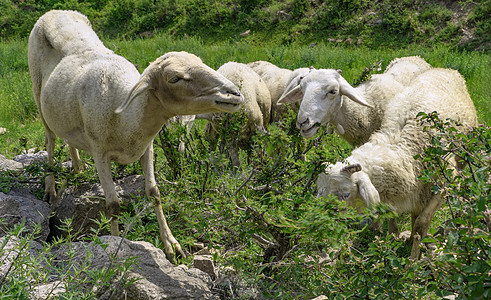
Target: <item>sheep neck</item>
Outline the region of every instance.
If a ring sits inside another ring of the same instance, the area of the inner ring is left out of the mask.
[[[344,98],[341,106],[331,122],[331,125],[337,126],[339,125],[343,127],[345,131],[344,134],[340,134],[346,141],[355,146],[361,145],[367,141],[370,135],[376,128],[380,127],[380,120],[377,120],[376,115],[378,108],[369,97],[364,98],[375,108],[369,108],[361,105],[344,96]]]
[[[130,106],[126,110],[121,113],[121,125],[123,128],[122,132],[125,132],[127,137],[139,137],[141,141],[134,141],[133,146],[137,147],[140,145],[145,148],[148,146],[167,120],[175,115],[170,114],[156,98],[149,93],[144,93],[144,94],[136,98]]]

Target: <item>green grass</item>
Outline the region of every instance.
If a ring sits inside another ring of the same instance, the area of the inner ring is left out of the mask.
[[[216,69],[227,61],[248,62],[259,60],[267,60],[281,67],[293,69],[308,66],[342,69],[344,77],[351,82],[360,74],[365,67],[379,60],[383,60],[382,67],[385,68],[392,58],[411,55],[420,55],[435,67],[443,67],[456,69],[465,77],[471,96],[477,108],[480,122],[491,122],[491,110],[489,106],[491,99],[491,90],[489,86],[491,79],[490,69],[491,65],[490,55],[482,52],[457,51],[445,46],[440,46],[433,48],[423,48],[415,46],[403,49],[376,50],[363,47],[336,46],[320,42],[315,47],[303,46],[267,45],[263,46],[251,45],[246,42],[227,42],[208,44],[195,37],[177,39],[161,34],[148,39],[124,40],[105,40],[105,44],[111,49],[131,61],[142,71],[153,60],[169,51],[188,51],[201,57],[205,63]],[[7,128],[8,134],[0,135],[0,153],[14,155],[25,147],[17,143],[16,138],[23,137],[28,139],[27,147],[40,147],[43,133],[37,113],[37,109],[33,99],[27,61],[27,39],[20,39],[7,42],[0,42],[0,114],[0,127]]]

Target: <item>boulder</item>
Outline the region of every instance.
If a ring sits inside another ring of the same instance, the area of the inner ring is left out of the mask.
[[[0,225],[0,236],[13,229],[15,225],[25,221],[28,232],[32,232],[35,226],[39,224],[40,230],[35,239],[42,241],[46,241],[50,231],[49,224],[49,220],[50,208],[48,203],[39,200],[26,189],[15,189],[5,194],[5,193],[0,192],[0,217],[3,221]]]
[[[83,280],[76,282],[76,286],[71,288],[80,289],[81,292],[92,291],[96,294],[97,299],[117,300],[122,299],[146,300],[171,299],[218,299],[210,290],[212,283],[211,278],[205,273],[195,268],[189,268],[183,265],[175,266],[167,260],[162,250],[147,242],[141,241],[131,241],[120,237],[110,236],[101,236],[97,242],[73,242],[58,249],[53,253],[54,270],[58,270],[59,274],[50,274],[51,278],[58,278],[63,270],[76,269],[87,269],[91,272],[98,271],[101,275],[108,268],[113,275],[110,281],[110,285],[104,284],[93,285],[91,281]],[[46,293],[44,287],[49,285],[44,284],[43,287],[35,288],[33,292]],[[63,288],[64,283],[56,285]],[[37,299],[37,295],[32,295],[32,298]],[[125,268],[119,267],[123,265],[127,266]]]
[[[25,166],[30,164],[35,163],[47,162],[47,151],[44,151],[34,152],[35,150],[34,149],[30,149],[27,153],[18,155],[13,158],[13,160],[20,163]]]
[[[7,159],[5,156],[0,154],[0,171],[12,171],[17,172],[21,170],[23,166],[22,163],[16,162],[17,161]]]
[[[104,193],[100,183],[82,183],[76,186],[71,186],[62,191],[59,197],[59,201],[53,209],[55,213],[51,220],[51,228],[53,236],[65,236],[65,231],[59,228],[63,223],[63,219],[72,218],[72,229],[80,235],[91,234],[91,228],[97,229],[96,220],[100,220],[100,214],[106,212],[105,199]],[[122,204],[134,201],[135,196],[144,196],[144,176],[140,175],[134,175],[115,181],[118,196],[121,200]],[[102,234],[109,234],[107,232]]]

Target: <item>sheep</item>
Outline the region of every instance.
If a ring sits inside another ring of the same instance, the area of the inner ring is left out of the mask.
[[[166,122],[165,125],[168,128],[172,127],[173,122],[175,124],[177,123],[185,127],[188,134],[191,130],[192,126],[193,126],[196,115],[180,115],[178,116],[173,117]],[[178,148],[178,152],[180,153],[184,153],[185,151],[185,144],[183,140],[180,140],[180,142]]]
[[[217,71],[238,86],[244,98],[244,103],[243,108],[247,121],[241,129],[240,136],[238,141],[231,141],[231,149],[230,153],[233,166],[240,166],[237,147],[246,148],[249,146],[251,137],[257,130],[265,130],[269,124],[269,115],[271,108],[271,99],[270,94],[263,80],[250,67],[245,64],[234,62],[228,62],[221,66]],[[215,114],[201,115],[198,118],[204,118],[208,120],[207,128],[209,136],[217,138],[219,123],[224,119],[224,114],[220,113],[213,113]],[[212,140],[212,143],[216,142]]]
[[[246,64],[250,67],[258,74],[265,83],[271,95],[271,118],[270,122],[277,122],[282,119],[287,111],[286,107],[278,102],[287,87],[292,83],[298,84],[302,77],[306,75],[309,71],[309,68],[301,68],[293,70],[278,67],[275,65],[266,61],[257,61]],[[298,105],[296,105],[296,110],[298,110]]]
[[[302,101],[300,110],[297,116],[297,126],[301,131],[302,136],[309,138],[314,136],[320,126],[329,123],[334,126],[338,134],[350,144],[355,147],[364,144],[375,130],[380,128],[387,102],[404,89],[413,77],[429,69],[430,65],[420,57],[415,56],[395,59],[389,65],[383,74],[372,75],[371,79],[354,88],[336,70],[328,69],[311,70],[298,84],[294,82],[287,87],[279,102],[284,103]]]
[[[238,88],[227,79],[206,65],[195,55],[185,52],[170,52],[158,58],[147,67],[141,75],[133,64],[105,47],[93,30],[88,19],[78,12],[54,10],[46,13],[35,23],[28,40],[28,60],[34,97],[45,129],[45,142],[48,154],[48,163],[53,165],[53,154],[57,135],[69,145],[75,170],[80,164],[77,149],[86,151],[93,157],[106,200],[106,206],[111,219],[111,235],[119,235],[118,220],[120,207],[111,174],[111,160],[124,165],[140,159],[145,178],[145,193],[153,202],[166,255],[172,261],[174,256],[174,249],[181,255],[186,256],[168,226],[163,212],[154,173],[152,140],[167,120],[177,115],[224,111],[233,112],[238,110],[243,100]],[[53,173],[46,177],[45,199],[53,203],[57,200]]]
[[[389,204],[397,214],[411,213],[412,227],[410,242],[412,240],[411,259],[417,259],[420,253],[419,242],[427,233],[434,213],[443,203],[443,195],[431,193],[431,184],[417,179],[422,172],[422,162],[413,158],[422,152],[424,145],[429,143],[427,135],[416,117],[419,112],[431,113],[436,110],[442,119],[453,119],[462,124],[461,130],[477,125],[477,114],[463,78],[457,71],[449,69],[434,68],[424,72],[412,79],[410,85],[397,96],[390,100],[380,129],[372,134],[368,142],[354,149],[349,157],[343,162],[327,165],[325,173],[320,175],[317,182],[318,196],[335,195],[340,199],[344,199],[349,205],[370,207],[380,202]],[[389,232],[397,232],[397,228],[389,228]]]

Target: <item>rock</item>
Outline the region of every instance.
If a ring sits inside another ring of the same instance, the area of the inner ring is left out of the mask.
[[[352,38],[348,38],[343,42],[347,45],[351,45],[353,43],[353,39]]]
[[[66,292],[66,289],[62,282],[58,280],[53,282],[36,286],[33,289],[29,294],[29,299],[32,300],[38,300],[53,299],[57,298],[58,295]]]
[[[6,157],[0,154],[0,170],[3,171],[12,171],[16,172],[20,171],[23,167],[22,163],[16,162],[17,161],[7,159]]]
[[[106,213],[105,198],[102,186],[98,183],[82,183],[76,186],[71,186],[65,189],[61,194],[59,203],[53,209],[55,213],[51,221],[51,228],[53,236],[64,236],[67,234],[58,228],[62,224],[64,219],[71,218],[73,230],[81,235],[90,234],[92,228],[97,229],[98,227],[94,220],[100,220],[100,212]],[[115,182],[116,186],[116,191],[122,203],[134,201],[134,196],[144,196],[144,176],[140,175],[134,175],[122,179]],[[108,234],[107,231],[102,234]]]
[[[290,20],[292,19],[291,15],[283,10],[279,10],[278,12],[277,10],[276,17],[279,18],[277,19],[282,21],[286,20]]]
[[[195,255],[193,261],[193,267],[198,269],[208,274],[213,280],[217,278],[217,274],[213,260],[211,255]]]
[[[33,288],[30,292],[31,299],[44,299],[43,295],[57,287],[56,291],[63,292],[67,282],[63,281],[64,275],[71,270],[83,269],[92,274],[110,274],[109,282],[100,282],[96,285],[82,274],[76,278],[70,278],[70,292],[92,292],[96,295],[95,299],[107,300],[131,299],[135,300],[166,299],[220,299],[210,291],[212,283],[209,276],[196,268],[189,268],[183,265],[175,266],[167,260],[162,250],[155,247],[150,243],[142,241],[137,242],[113,236],[103,236],[94,242],[73,242],[66,244],[50,253],[53,266],[48,278],[52,278],[52,282],[44,283]],[[106,273],[108,267],[110,272]]]
[[[242,37],[244,37],[249,35],[251,31],[252,30],[247,30],[239,35]]]
[[[33,163],[46,162],[47,162],[47,151],[40,151],[36,153],[31,153],[21,154],[14,157],[13,160],[22,164],[25,166]]]
[[[27,190],[14,190],[7,193],[7,194],[0,192],[0,219],[3,219],[3,223],[0,226],[0,236],[3,236],[8,231],[14,228],[15,225],[24,221],[28,232],[32,232],[37,224],[40,226],[40,232],[37,234],[36,239],[42,241],[46,241],[50,231],[49,224],[49,219],[50,209],[49,204],[38,199]]]
[[[255,287],[252,283],[246,280],[239,275],[238,272],[231,267],[227,267],[220,270],[217,278],[214,283],[214,290],[218,293],[220,293],[221,299],[255,299],[257,300],[268,299],[264,296],[263,296],[259,289]]]
[[[321,295],[317,297],[312,299],[313,300],[327,300],[328,298],[328,297],[324,295]]]
[[[5,134],[7,131],[7,129],[2,127],[0,127],[0,134]]]
[[[128,278],[141,278],[133,284],[116,291],[116,294],[112,294],[110,299],[179,299],[219,299],[211,293],[210,287],[212,283],[210,277],[203,272],[195,268],[189,268],[183,265],[175,266],[167,260],[162,250],[147,242],[135,242],[112,236],[104,236],[99,239],[108,247],[104,250],[108,255],[113,255],[117,258],[122,259],[133,257],[137,259],[136,265],[128,274]]]
[[[43,245],[35,241],[28,241],[29,245],[22,243],[27,241],[22,241],[16,236],[8,235],[10,236],[4,236],[0,238],[0,282],[7,276],[12,273],[16,271],[19,266],[13,265],[16,261],[18,263],[27,261],[32,262],[41,250]],[[18,251],[22,248],[22,252]],[[37,267],[39,266],[33,265]]]
[[[363,41],[361,38],[358,38],[356,42],[356,46],[358,46],[362,45]]]

